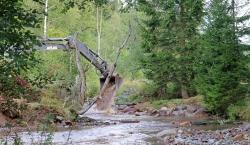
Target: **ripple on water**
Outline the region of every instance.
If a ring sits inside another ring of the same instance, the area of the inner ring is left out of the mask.
[[[53,133],[53,143],[59,144],[88,145],[149,145],[153,144],[161,145],[160,141],[155,136],[156,133],[162,130],[169,129],[170,123],[160,121],[156,120],[152,117],[148,116],[141,116],[137,117],[132,115],[113,115],[95,114],[87,115],[87,116],[98,120],[109,120],[116,121],[128,119],[129,120],[139,120],[139,123],[123,123],[115,125],[106,126],[102,126],[90,128],[86,128],[81,130],[74,130],[69,133],[69,131],[57,132]],[[29,144],[33,142],[37,142],[41,141],[40,133],[32,133],[32,135],[29,133],[22,133],[21,137],[23,141]]]

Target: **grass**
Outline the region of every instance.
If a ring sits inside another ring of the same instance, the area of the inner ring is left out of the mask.
[[[203,100],[202,96],[194,96],[196,97],[192,97],[188,99],[169,99],[155,100],[151,100],[150,102],[151,106],[157,109],[160,109],[162,107],[174,107],[180,105],[194,105],[203,106],[204,104],[203,105]]]
[[[244,120],[250,121],[250,98],[248,98],[244,100],[239,102],[235,105],[230,106],[227,111],[227,113],[230,119],[235,120],[239,119]]]
[[[52,108],[59,112],[63,112],[61,111],[64,110],[64,105],[63,107],[64,102],[58,98],[56,97],[54,93],[48,90],[49,91],[44,92],[42,97],[40,103],[42,106],[46,106],[47,107]]]

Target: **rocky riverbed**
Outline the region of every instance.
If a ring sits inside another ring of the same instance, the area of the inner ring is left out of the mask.
[[[206,131],[189,128],[182,128],[176,129],[171,133],[173,134],[169,134],[169,130],[164,132],[163,130],[159,135],[164,138],[164,142],[165,144],[176,145],[223,145],[249,145],[250,143],[250,124],[245,124],[238,127],[228,129],[211,131],[211,130]]]
[[[132,114],[137,116],[146,115],[157,117],[163,117],[161,116],[168,117],[176,117],[174,116],[183,117],[207,117],[207,113],[206,112],[202,107],[193,105],[182,105],[170,107],[163,107],[159,109],[157,109],[150,107],[146,106],[143,104],[131,104],[129,105],[118,105],[117,107],[118,113]]]

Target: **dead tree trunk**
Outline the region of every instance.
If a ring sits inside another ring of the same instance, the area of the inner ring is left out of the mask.
[[[79,49],[76,49],[76,62],[79,74],[79,78],[78,82],[79,86],[78,87],[79,91],[79,95],[78,96],[79,102],[81,106],[83,105],[85,101],[86,91],[86,77],[85,70],[83,70],[83,68],[81,64],[80,56],[80,52]]]

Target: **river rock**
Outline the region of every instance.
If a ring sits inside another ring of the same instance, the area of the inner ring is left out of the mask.
[[[192,125],[193,124],[189,121],[182,121],[184,122],[180,122],[179,126],[182,127],[188,127]]]
[[[126,107],[124,110],[121,111],[124,113],[134,114],[137,110],[137,109],[131,106]]]
[[[193,113],[197,111],[197,107],[195,106],[187,105],[187,112],[189,113]]]
[[[150,110],[149,113],[152,117],[153,116],[157,115],[159,111],[155,109],[154,110]]]
[[[170,128],[172,129],[165,130],[160,132],[155,135],[158,137],[162,137],[160,138],[172,135],[175,135],[177,131],[175,128]]]
[[[175,111],[179,111],[188,109],[187,108],[187,106],[186,105],[182,105],[180,106],[176,106],[174,110]]]
[[[119,110],[123,110],[128,106],[126,105],[117,105],[117,109]]]
[[[166,107],[162,107],[159,111],[159,116],[168,116],[170,114],[170,110]]]
[[[239,140],[237,141],[244,139],[244,135],[242,134],[238,134],[232,138],[235,140]]]
[[[137,112],[136,111],[135,116],[142,116],[148,114],[145,112]]]
[[[179,111],[173,111],[172,114],[174,116],[185,116],[185,114],[186,116],[185,111],[181,110]]]
[[[172,109],[170,108],[162,107],[159,111],[159,116],[168,116],[172,113]]]
[[[204,108],[201,108],[197,109],[194,113],[194,115],[201,115],[205,113],[205,109]]]

